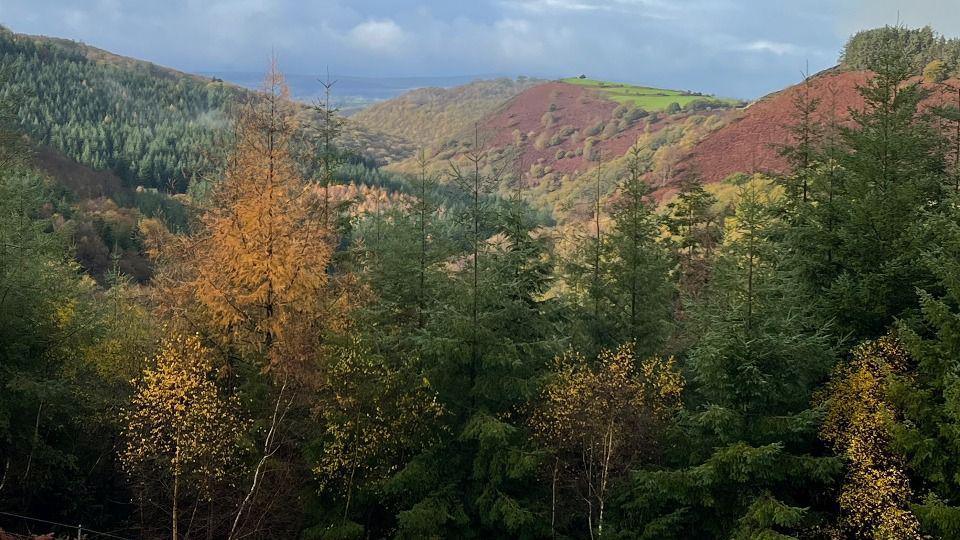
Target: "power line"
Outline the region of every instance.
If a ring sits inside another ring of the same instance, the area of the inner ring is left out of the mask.
[[[128,538],[119,536],[109,533],[83,528],[82,525],[73,525],[57,522],[26,516],[16,514],[8,512],[0,511],[0,515],[3,515],[16,518],[28,520],[41,523],[76,529],[99,536],[103,536],[120,540],[133,540]]]

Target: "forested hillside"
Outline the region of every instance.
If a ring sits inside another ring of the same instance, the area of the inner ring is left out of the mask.
[[[960,381],[960,107],[920,77],[912,53],[884,42],[871,51],[847,117],[832,115],[815,92],[791,92],[779,171],[732,175],[707,187],[694,168],[674,168],[666,147],[695,144],[727,127],[725,111],[688,109],[653,118],[632,107],[596,105],[592,96],[545,84],[544,112],[518,97],[490,121],[511,122],[532,150],[563,152],[578,180],[565,199],[576,218],[556,227],[544,213],[547,176],[508,143],[460,145],[449,155],[422,153],[400,173],[376,169],[339,147],[341,123],[333,110],[314,110],[312,119],[293,101],[274,63],[259,94],[223,94],[231,138],[206,140],[220,159],[201,183],[174,197],[147,190],[118,189],[110,196],[143,198],[125,207],[36,170],[19,125],[28,96],[4,90],[0,104],[0,528],[19,534],[50,532],[62,537],[351,539],[355,538],[952,539],[960,533]],[[80,222],[101,226],[121,249],[129,242],[149,258],[151,272],[138,282],[118,263],[95,282],[81,270],[76,228]],[[598,133],[575,141],[563,128],[580,113],[603,112]],[[86,171],[67,177],[111,189],[110,178]],[[593,148],[616,155],[584,171]],[[677,191],[661,205],[654,196],[657,181]],[[303,133],[311,133],[315,152],[303,153]]]
[[[352,117],[360,124],[370,129],[380,130],[423,147],[435,147],[447,142],[465,128],[488,114],[519,93],[542,82],[536,79],[521,77],[515,80],[506,78],[476,81],[469,84],[448,89],[428,88],[411,91],[401,96],[366,108]]]
[[[186,191],[190,179],[207,173],[216,161],[215,151],[230,134],[230,109],[249,95],[248,91],[216,81],[186,74],[65,40],[19,35],[0,27],[0,64],[5,70],[4,98],[17,103],[20,125],[36,142],[54,148],[68,157],[95,169],[112,171],[129,187],[140,185],[176,193]],[[341,134],[340,147],[375,161],[386,162],[411,155],[412,146],[378,132],[366,130],[348,122]],[[311,115],[309,103],[300,107],[302,114]]]

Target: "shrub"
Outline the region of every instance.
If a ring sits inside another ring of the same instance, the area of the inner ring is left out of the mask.
[[[599,135],[603,130],[606,124],[602,121],[598,121],[598,122],[589,127],[585,132],[588,137]]]
[[[923,71],[923,77],[926,82],[931,83],[938,83],[942,82],[948,78],[948,69],[946,63],[941,60],[933,60],[926,65]]]

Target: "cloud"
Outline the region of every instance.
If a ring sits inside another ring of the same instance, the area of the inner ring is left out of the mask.
[[[680,7],[675,4],[661,0],[502,0],[501,5],[508,9],[525,11],[534,13],[559,15],[566,13],[604,12],[619,13],[627,13],[647,18],[660,19],[673,19],[678,16]]]
[[[188,71],[261,71],[272,51],[278,55],[283,69],[292,74],[321,73],[328,67],[335,74],[366,76],[520,74],[550,78],[585,73],[596,77],[751,98],[792,83],[808,58],[811,71],[831,67],[847,35],[836,20],[867,11],[868,0],[807,0],[790,3],[761,0],[473,0],[466,2],[443,0],[173,0],[0,0],[0,22],[16,31],[78,39],[105,49]],[[935,2],[941,7],[957,0],[912,0],[916,4]],[[890,5],[894,0],[875,0]]]
[[[756,40],[741,44],[734,49],[738,50],[771,53],[779,56],[788,55],[796,55],[802,53],[803,49],[796,45],[789,43],[777,42],[765,40]]]
[[[898,23],[911,27],[918,27],[928,25],[949,36],[960,37],[960,14],[956,0],[848,0],[842,4],[836,23],[841,34],[851,34],[857,31],[885,25],[894,25]]]
[[[360,48],[379,53],[397,54],[406,42],[406,36],[404,31],[397,23],[390,19],[371,19],[356,25],[349,31],[348,36],[351,43]]]

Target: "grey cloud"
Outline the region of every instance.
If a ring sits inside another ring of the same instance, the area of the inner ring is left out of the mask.
[[[885,22],[883,13],[901,8],[903,21],[935,22],[942,32],[957,33],[960,17],[952,7],[955,0],[914,0],[910,3],[887,0],[583,0],[319,0],[172,0],[161,2],[142,0],[0,0],[0,22],[17,31],[73,38],[117,52],[191,71],[261,70],[273,50],[280,58],[282,67],[292,73],[320,73],[328,67],[336,73],[373,76],[503,74],[522,74],[551,77],[583,72],[598,77],[752,98],[795,82],[808,61],[812,72],[832,65],[848,33],[861,27]]]

